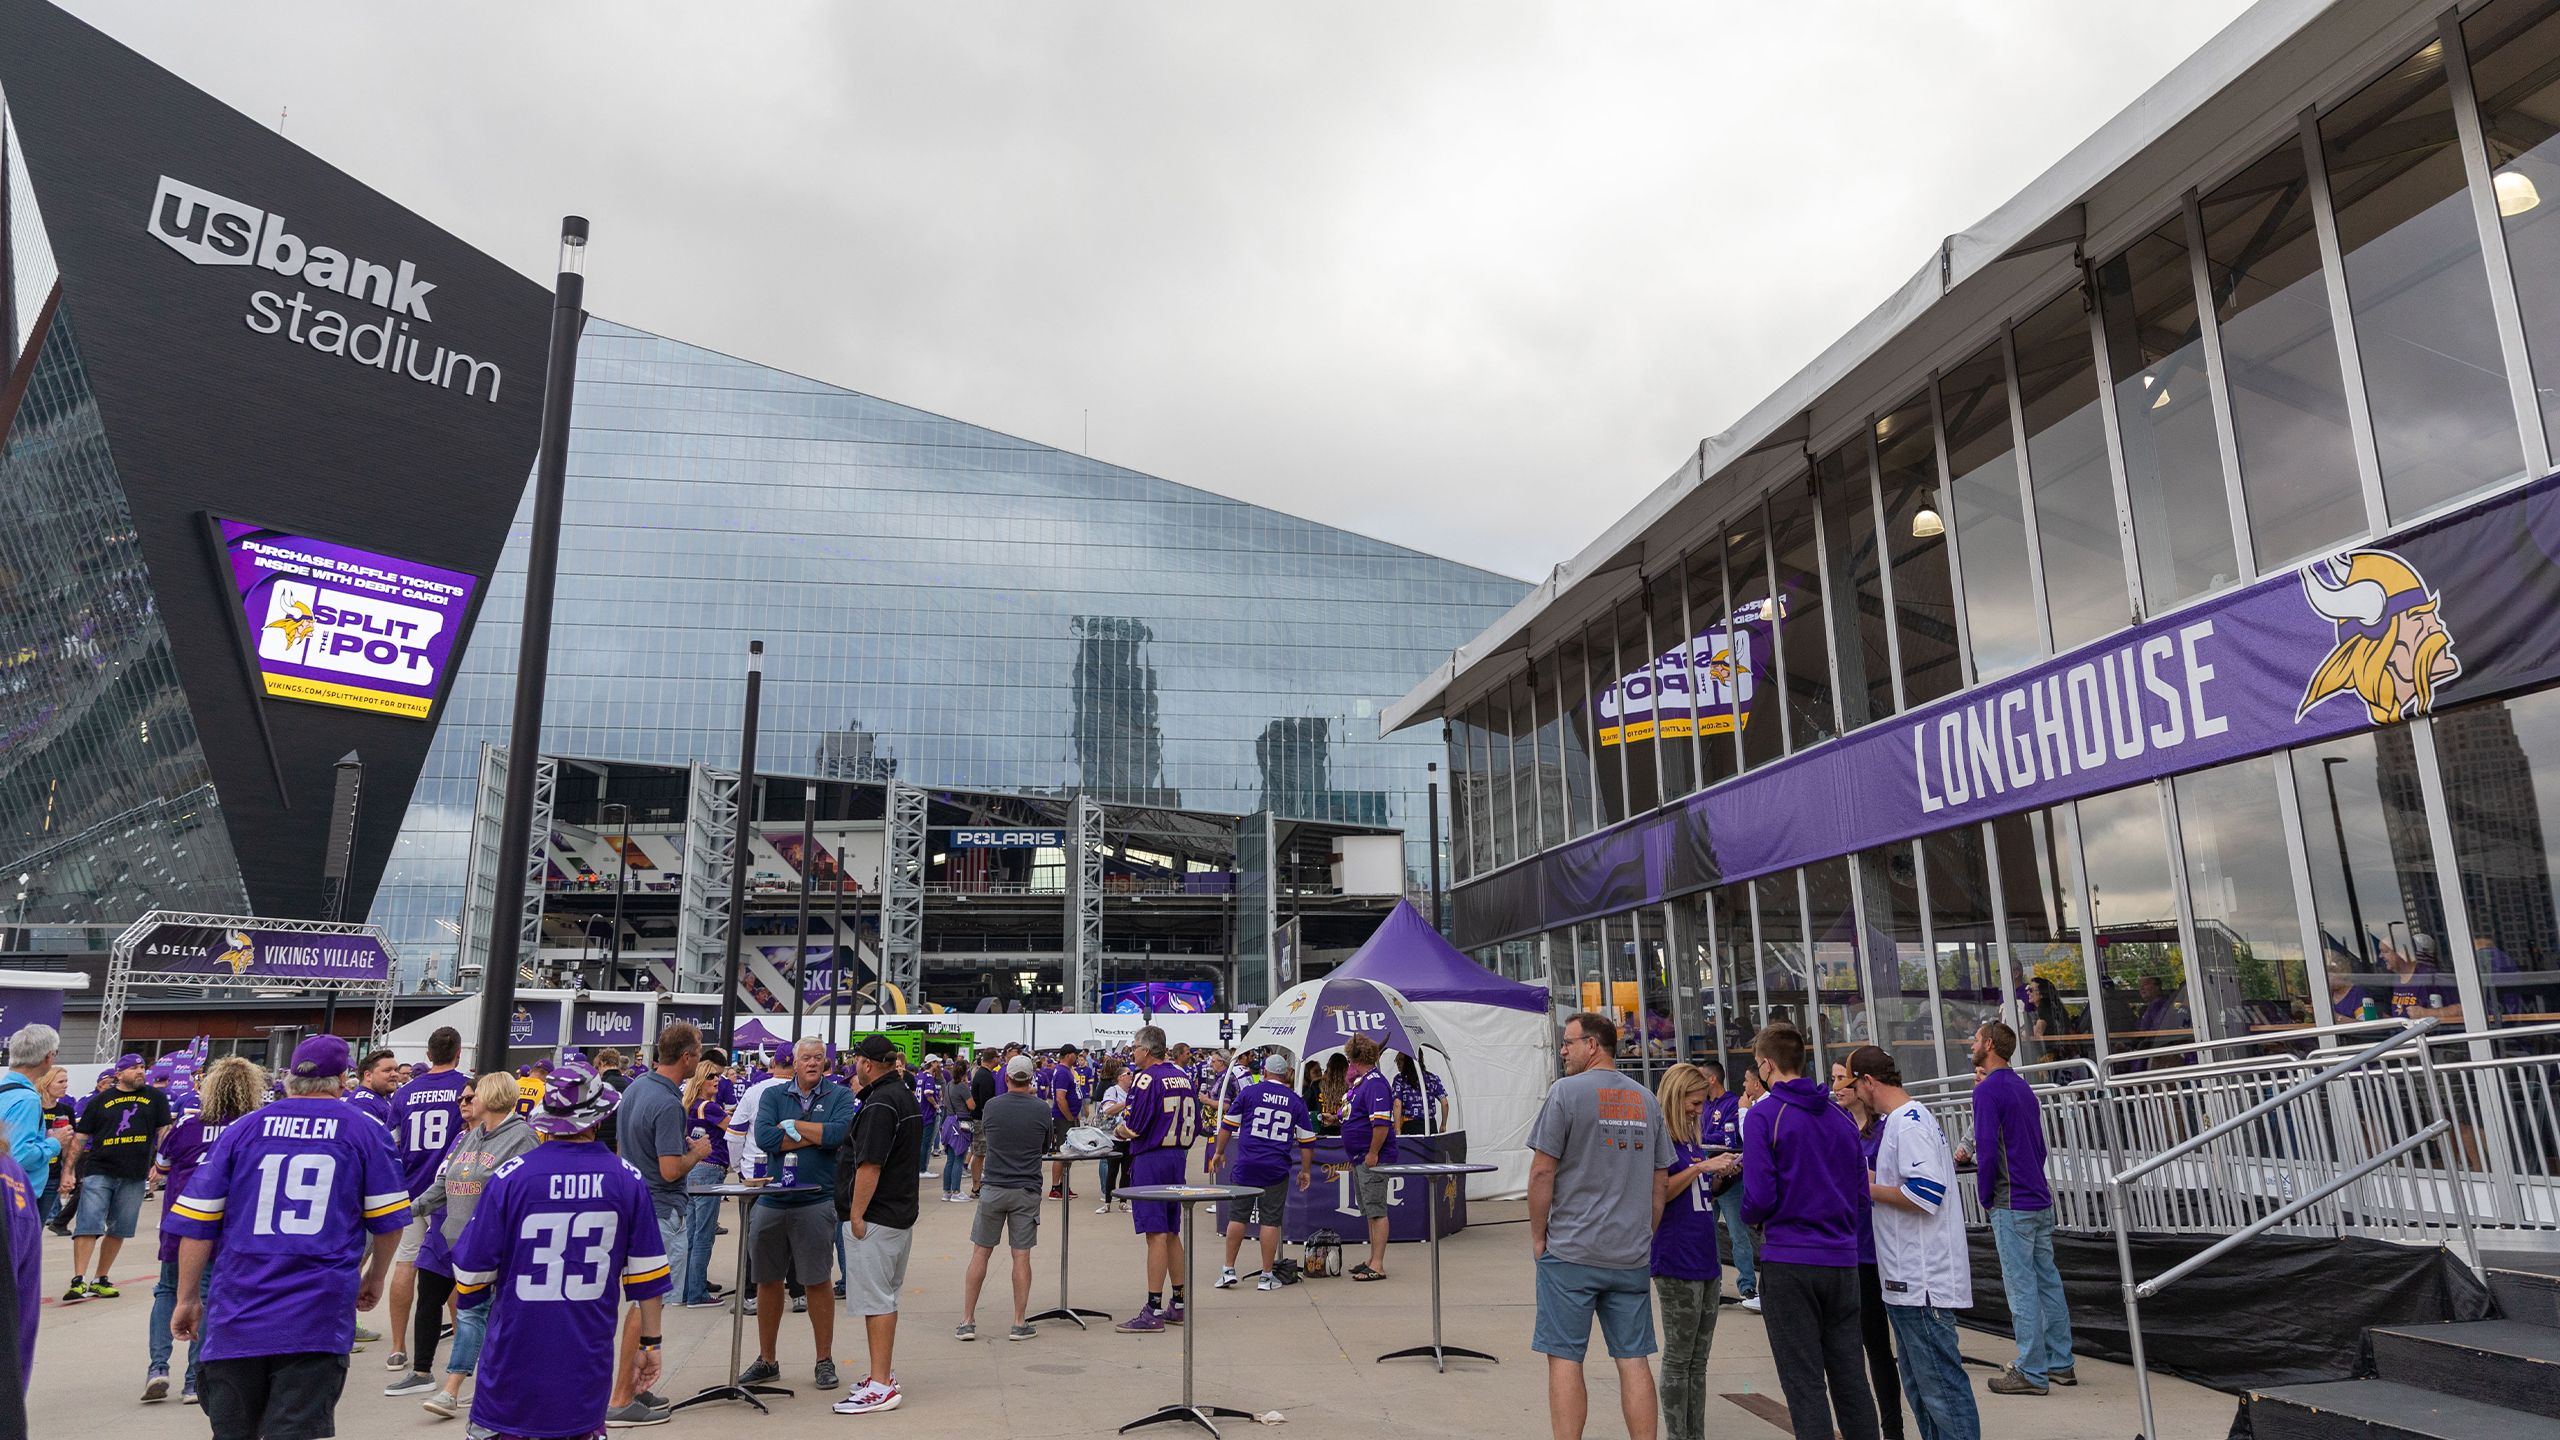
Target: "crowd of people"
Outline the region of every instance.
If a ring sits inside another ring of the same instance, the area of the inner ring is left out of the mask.
[[[1291,1194],[1311,1187],[1319,1136],[1339,1136],[1368,1243],[1353,1280],[1388,1278],[1388,1185],[1402,1135],[1446,1125],[1446,1090],[1367,1036],[1300,1070],[1286,1053],[1193,1053],[1146,1025],[1120,1050],[992,1048],[915,1063],[885,1035],[835,1055],[821,1039],[735,1060],[678,1020],[629,1069],[613,1050],[472,1076],[461,1071],[459,1033],[439,1028],[418,1065],[322,1035],[302,1042],[282,1077],[235,1056],[177,1073],[122,1056],[84,1103],[66,1103],[58,1033],[38,1024],[12,1035],[0,1092],[0,1208],[20,1275],[22,1368],[34,1360],[36,1226],[60,1220],[74,1235],[67,1305],[120,1298],[108,1276],[155,1187],[163,1207],[142,1401],[202,1403],[218,1436],[325,1432],[356,1354],[382,1337],[356,1320],[387,1299],[386,1394],[501,1435],[567,1435],[666,1423],[674,1407],[658,1392],[664,1309],[735,1306],[755,1321],[756,1356],[735,1382],[755,1386],[785,1374],[785,1317],[807,1315],[810,1374],[824,1391],[845,1384],[834,1353],[837,1306],[862,1326],[856,1374],[832,1408],[854,1416],[898,1408],[897,1313],[927,1180],[950,1202],[974,1204],[957,1340],[978,1340],[980,1299],[999,1247],[1008,1253],[1011,1342],[1037,1338],[1027,1309],[1044,1202],[1080,1200],[1062,1145],[1103,1159],[1098,1210],[1124,1206],[1144,1247],[1142,1303],[1119,1331],[1156,1334],[1186,1321],[1180,1206],[1113,1200],[1114,1189],[1191,1179],[1193,1147],[1206,1142],[1206,1172],[1257,1192],[1228,1208],[1217,1288],[1281,1289],[1280,1241]],[[1957,1150],[1881,1048],[1856,1048],[1815,1082],[1804,1036],[1782,1023],[1757,1035],[1737,1089],[1715,1061],[1672,1065],[1652,1092],[1619,1072],[1615,1022],[1586,1012],[1563,1025],[1562,1070],[1529,1135],[1536,1351],[1547,1356],[1554,1433],[1579,1437],[1588,1412],[1583,1365],[1595,1321],[1615,1366],[1629,1435],[1703,1436],[1708,1360],[1725,1305],[1759,1315],[1798,1436],[1903,1437],[1906,1411],[1923,1440],[1977,1436],[1979,1411],[1955,1343],[1957,1316],[1974,1302],[1957,1185],[1969,1168],[1996,1243],[2018,1354],[1987,1387],[2010,1397],[2076,1384],[2035,1093],[2011,1070],[2018,1035],[1996,1021],[1975,1034],[1972,1143]],[[749,1283],[733,1296],[710,1277],[722,1197],[693,1191],[732,1178],[756,1189],[739,1238]],[[1238,1274],[1249,1231],[1259,1229],[1260,1269]]]

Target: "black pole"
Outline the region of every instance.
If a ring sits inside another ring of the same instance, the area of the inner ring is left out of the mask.
[[[2366,937],[2350,855],[2335,786],[2335,766],[2349,762],[2345,756],[2323,758],[2323,773],[2333,820],[2333,826],[2354,933],[2353,944],[2360,963],[2371,963],[2366,951]]]
[[[818,792],[815,783],[804,783],[804,810],[800,869],[801,881],[797,915],[797,934],[793,980],[793,1041],[797,1044],[805,1014],[806,972],[811,894],[814,883],[815,848],[814,821]]]
[[[1432,917],[1435,930],[1445,931],[1446,924],[1441,862],[1441,845],[1439,815],[1439,788],[1436,776],[1437,766],[1436,762],[1426,765],[1431,777],[1427,785],[1428,839]]]
[[[741,962],[741,938],[746,919],[746,883],[752,848],[756,745],[761,690],[763,641],[750,641],[735,810],[732,876],[719,1025],[719,1044],[735,1053],[735,1032]]]
[[[532,822],[561,527],[577,348],[583,321],[583,261],[590,227],[582,216],[562,219],[560,259],[550,333],[515,697],[509,738],[507,787],[503,807],[488,964],[481,993],[476,1067],[484,1072],[505,1066],[520,958],[520,931]]]
[[[629,834],[629,806],[624,804],[613,807],[621,811],[621,831],[617,844],[617,876],[611,936],[608,949],[609,961],[608,990],[619,985],[620,950],[624,919],[624,901],[627,885]]]

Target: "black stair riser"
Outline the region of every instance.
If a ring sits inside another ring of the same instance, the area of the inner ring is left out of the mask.
[[[2560,1420],[2560,1368],[2513,1356],[2386,1331],[2374,1331],[2370,1335],[2378,1377],[2442,1394],[2462,1396]]]
[[[2379,1426],[2357,1417],[2330,1410],[2319,1410],[2280,1401],[2252,1400],[2249,1410],[2255,1440],[2426,1440],[2422,1435],[2394,1426]]]
[[[2560,1328],[2560,1278],[2510,1271],[2491,1270],[2488,1275],[2488,1286],[2501,1314],[2507,1318]]]

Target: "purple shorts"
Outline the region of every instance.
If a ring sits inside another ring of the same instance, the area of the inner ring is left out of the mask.
[[[1183,1184],[1187,1178],[1188,1150],[1168,1147],[1129,1157],[1126,1166],[1125,1186]],[[1134,1228],[1138,1235],[1180,1233],[1182,1205],[1167,1202],[1134,1201],[1131,1206]]]

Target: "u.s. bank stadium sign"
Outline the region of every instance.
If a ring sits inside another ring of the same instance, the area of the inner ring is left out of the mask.
[[[437,342],[424,328],[434,321],[429,301],[436,284],[420,277],[413,261],[380,262],[333,246],[311,242],[293,232],[286,217],[162,175],[146,220],[152,235],[197,266],[258,267],[294,284],[289,298],[282,283],[250,294],[244,321],[248,329],[392,375],[496,402],[503,377],[499,366]],[[352,316],[330,306],[343,299],[369,305],[382,314],[358,310]]]

